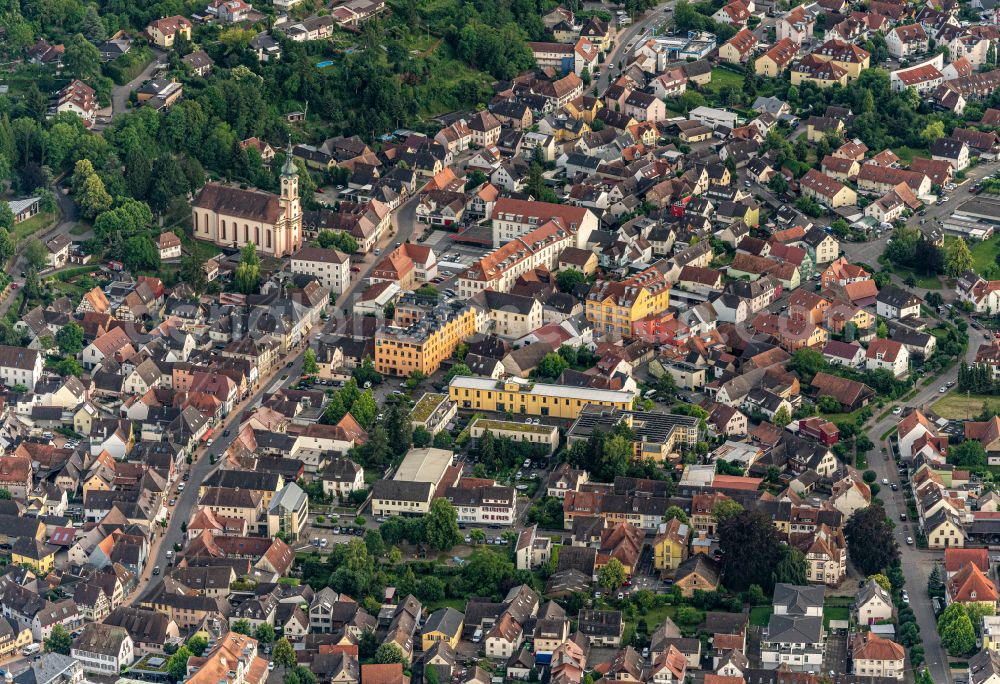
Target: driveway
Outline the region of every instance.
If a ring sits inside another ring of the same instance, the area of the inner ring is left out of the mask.
[[[125,112],[128,107],[128,100],[131,92],[140,86],[146,81],[150,79],[154,71],[161,66],[161,59],[165,53],[157,49],[153,48],[154,58],[136,78],[126,84],[122,85],[114,86],[112,93],[112,117]]]

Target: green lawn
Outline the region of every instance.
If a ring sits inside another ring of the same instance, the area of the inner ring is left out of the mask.
[[[91,230],[91,227],[88,223],[81,222],[73,226],[69,231],[70,234],[76,236],[80,236],[85,234]]]
[[[938,277],[934,276],[928,276],[918,275],[907,269],[897,266],[893,266],[891,270],[894,274],[904,279],[909,275],[914,275],[918,287],[933,290],[941,290],[941,283]]]
[[[744,81],[744,76],[727,69],[720,67],[712,68],[712,81],[704,88],[717,94],[721,88],[727,85],[738,89],[742,89]]]
[[[892,151],[903,160],[908,163],[911,162],[914,156],[925,157],[929,157],[927,148],[913,148],[905,146],[894,147]]]
[[[763,627],[767,626],[770,617],[773,612],[773,606],[768,605],[752,607],[750,613],[750,625]]]
[[[193,239],[185,230],[182,226],[176,225],[170,229],[181,239],[184,252],[199,257],[204,260],[210,259],[223,251],[214,244],[204,241]]]
[[[982,273],[988,267],[997,263],[996,258],[1000,250],[1000,235],[995,235],[989,239],[969,246],[971,250],[974,262],[973,266],[977,273]]]
[[[450,607],[460,612],[464,612],[467,602],[463,599],[445,599],[435,602],[431,602],[425,605],[428,614],[442,608]]]
[[[13,232],[15,241],[18,242],[50,227],[59,215],[54,212],[40,212],[33,217],[15,225]]]
[[[932,405],[933,410],[942,417],[951,420],[969,420],[980,414],[984,401],[995,402],[1000,401],[1000,397],[986,395],[968,394],[953,390],[946,394]]]

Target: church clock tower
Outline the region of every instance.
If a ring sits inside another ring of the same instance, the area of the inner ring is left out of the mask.
[[[286,155],[280,178],[280,202],[283,210],[284,226],[284,243],[289,253],[300,250],[302,242],[302,218],[300,204],[298,171],[293,159],[291,143],[289,139]]]

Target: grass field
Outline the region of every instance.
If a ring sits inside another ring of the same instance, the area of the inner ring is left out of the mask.
[[[767,626],[770,617],[773,612],[773,606],[767,605],[763,606],[757,606],[750,609],[750,624],[754,626]]]
[[[466,606],[466,601],[461,599],[445,599],[435,602],[430,602],[425,606],[428,612],[431,613],[439,609],[449,607],[459,611],[464,611]]]
[[[929,157],[927,148],[913,148],[905,146],[894,147],[892,151],[896,153],[901,159],[907,162],[911,162],[914,156]]]
[[[825,602],[823,610],[824,626],[828,628],[831,620],[848,620],[850,617],[850,607],[853,599],[847,597],[828,597]]]
[[[932,405],[934,411],[944,418],[952,420],[970,420],[980,413],[984,402],[989,401],[995,402],[1000,401],[1000,397],[974,394],[969,395],[953,390]]]
[[[981,273],[989,266],[996,264],[996,258],[1000,250],[1000,235],[995,235],[989,239],[970,246],[974,262],[974,268],[977,272]]]
[[[941,289],[941,283],[938,277],[934,276],[926,276],[918,275],[907,269],[895,266],[891,270],[893,273],[904,279],[909,275],[913,274],[919,287],[932,290],[937,290]]]
[[[742,89],[745,77],[728,69],[717,67],[712,69],[712,80],[704,89],[717,93],[721,88],[727,85],[737,89]]]
[[[58,213],[52,212],[40,212],[33,217],[15,225],[13,232],[15,241],[19,242],[31,236],[40,231],[47,229],[58,217]]]
[[[87,223],[81,222],[73,226],[69,231],[70,234],[76,236],[80,236],[85,234],[91,230],[91,226]]]

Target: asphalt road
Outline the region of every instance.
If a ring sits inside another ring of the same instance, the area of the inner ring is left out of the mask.
[[[896,462],[892,458],[888,440],[880,440],[881,435],[899,423],[899,416],[890,414],[868,429],[869,438],[882,450],[870,452],[868,463],[870,468],[875,471],[879,482],[884,478],[899,486],[899,490],[894,492],[883,486],[882,496],[887,514],[897,525],[895,536],[900,548],[902,566],[915,617],[920,628],[926,657],[926,664],[935,682],[944,683],[951,682],[950,671],[947,666],[947,657],[936,630],[936,621],[930,601],[927,595],[927,581],[934,562],[940,560],[940,552],[920,549],[905,543],[906,537],[916,537],[916,521],[908,520],[904,523],[900,521],[900,513],[906,513],[906,508],[901,479]],[[906,406],[926,408],[942,396],[938,389],[946,383],[957,379],[958,368],[957,364],[935,382],[921,388],[917,396],[905,402]],[[967,360],[974,360],[977,348],[987,340],[982,332],[970,327]]]
[[[265,394],[289,385],[300,377],[304,352],[312,338],[319,334],[335,330],[344,306],[350,308],[349,303],[380,259],[370,254],[355,263],[363,264],[361,272],[355,274],[350,287],[337,298],[335,305],[330,307],[331,316],[325,325],[314,328],[303,342],[277,363],[272,374],[258,384],[257,389],[233,409],[227,417],[213,428],[213,443],[211,447],[199,446],[195,451],[188,481],[183,492],[177,493],[177,484],[172,485],[170,497],[176,497],[175,506],[171,508],[167,527],[155,539],[150,557],[139,583],[140,589],[127,600],[128,604],[151,593],[160,582],[162,576],[152,576],[152,569],[158,565],[164,573],[168,568],[166,553],[177,545],[183,545],[184,537],[181,527],[196,511],[199,485],[221,464],[222,456],[235,438],[240,415],[249,408],[259,404]],[[383,250],[395,242],[404,242],[412,238],[416,224],[415,213],[417,198],[416,194],[399,207],[393,221],[394,233],[388,231],[378,243]],[[224,436],[225,429],[232,429],[229,437]],[[216,464],[212,464],[210,454],[215,456]]]
[[[54,227],[43,233],[38,233],[33,236],[44,243],[60,234],[66,234],[78,222],[78,208],[71,198],[63,193],[57,184],[52,188],[61,212],[61,219]],[[23,253],[25,248],[29,241],[23,239],[17,246],[12,268],[11,275],[18,288],[8,290],[8,294],[0,303],[0,316],[5,315],[17,297],[19,289],[23,287],[25,280],[20,274],[28,269],[28,265]]]
[[[605,61],[600,78],[597,79],[596,84],[599,93],[603,93],[611,81],[621,71],[617,67],[617,62],[626,56],[626,46],[636,40],[645,29],[656,22],[670,18],[673,5],[675,0],[670,0],[654,9],[631,25],[617,32],[614,44]],[[646,39],[652,34],[645,34]]]
[[[131,92],[140,86],[146,81],[150,79],[154,71],[161,66],[161,58],[166,54],[157,49],[153,48],[154,59],[146,67],[136,78],[126,84],[114,87],[112,93],[112,117],[127,111],[128,105],[128,100]]]

